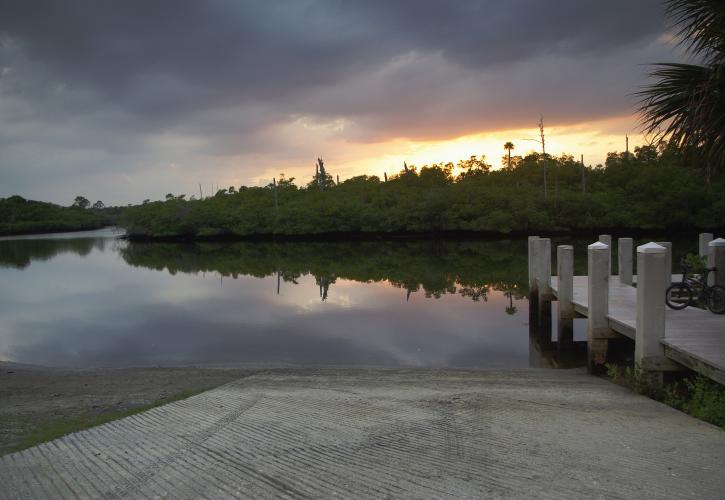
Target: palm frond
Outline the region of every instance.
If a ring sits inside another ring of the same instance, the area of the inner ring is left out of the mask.
[[[666,13],[677,30],[676,34],[681,42],[692,54],[703,57],[705,61],[716,62],[721,61],[725,53],[725,0],[668,0],[666,9]]]
[[[671,63],[656,65],[650,76],[656,81],[637,94],[640,98],[641,125],[645,132],[652,134],[658,139],[666,139],[685,153],[700,160],[708,176],[711,171],[725,169],[725,0],[670,0],[666,11],[679,29],[678,34],[691,52],[704,57],[703,65]]]
[[[667,137],[669,141],[684,150],[698,151],[702,159],[712,166],[721,168],[725,159],[725,65],[714,65],[704,66],[672,63],[662,64],[650,74],[658,80],[648,88],[638,93],[641,98],[641,112],[643,128],[650,133],[654,133],[661,138]]]

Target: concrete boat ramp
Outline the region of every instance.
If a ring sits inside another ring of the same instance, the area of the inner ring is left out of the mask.
[[[299,370],[260,373],[187,399],[52,441],[21,452],[0,457],[0,498],[96,498],[371,497],[704,498],[722,498],[725,488],[725,431],[579,370],[530,370],[495,372],[352,370]]]

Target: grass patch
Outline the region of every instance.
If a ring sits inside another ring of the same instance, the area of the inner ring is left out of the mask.
[[[725,429],[725,387],[701,375],[687,377],[679,381],[664,384],[660,384],[653,375],[641,369],[640,365],[628,366],[621,366],[614,364],[606,364],[607,375],[613,382],[629,388],[638,393],[664,403],[697,418]]]
[[[702,420],[706,421],[725,429],[725,387],[713,382],[701,375],[694,378],[685,380],[681,383],[676,383],[669,386],[663,402]]]
[[[40,421],[36,423],[23,423],[26,431],[20,441],[15,445],[5,449],[3,454],[16,452],[66,435],[75,432],[91,428],[125,417],[137,414],[162,405],[185,399],[208,390],[207,388],[192,390],[185,390],[155,401],[148,404],[122,410],[83,415],[61,416]]]

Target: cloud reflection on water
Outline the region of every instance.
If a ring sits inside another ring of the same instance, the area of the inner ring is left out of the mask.
[[[529,363],[527,301],[505,296],[503,292],[490,289],[485,300],[474,301],[457,293],[442,293],[439,298],[426,297],[424,290],[414,291],[406,301],[407,290],[387,280],[364,282],[337,277],[329,287],[327,299],[322,302],[316,277],[305,273],[291,281],[282,281],[277,295],[277,275],[225,277],[214,271],[171,272],[130,265],[119,257],[124,245],[92,244],[89,251],[70,253],[64,251],[21,268],[9,266],[0,269],[0,358],[13,361],[58,366],[118,366],[180,364],[348,365],[361,366],[460,367],[526,367]],[[511,301],[519,311],[511,316],[504,311]]]

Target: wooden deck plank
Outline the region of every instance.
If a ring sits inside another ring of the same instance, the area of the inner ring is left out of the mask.
[[[725,315],[718,315],[693,307],[678,311],[667,308],[665,314],[665,337],[662,342],[665,347],[665,353],[670,358],[721,383],[725,383]],[[609,312],[607,316],[611,329],[628,337],[634,338],[636,327],[636,288],[620,283],[617,276],[610,276]],[[587,276],[574,276],[573,298],[575,311],[585,317],[588,312],[588,284]],[[558,293],[558,279],[555,275],[552,279],[552,289],[555,297]],[[673,282],[681,279],[680,275],[673,275]]]

